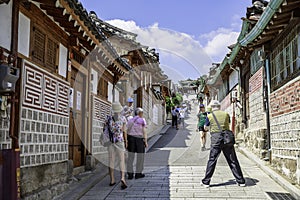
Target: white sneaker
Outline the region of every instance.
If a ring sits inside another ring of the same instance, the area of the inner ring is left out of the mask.
[[[238,186],[241,187],[246,187],[246,184],[244,183],[242,184],[238,183]]]
[[[201,183],[201,187],[202,186],[205,188],[209,188],[211,186],[208,184]]]

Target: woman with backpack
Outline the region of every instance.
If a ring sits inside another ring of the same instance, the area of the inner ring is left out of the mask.
[[[116,184],[114,174],[115,161],[119,161],[119,163],[121,174],[121,189],[126,189],[127,185],[125,179],[125,150],[127,147],[126,123],[126,118],[120,114],[123,108],[119,102],[116,102],[112,103],[112,111],[113,115],[111,116],[107,116],[106,125],[104,133],[109,139],[108,149],[109,161],[109,168],[110,182],[109,186],[113,186]],[[119,157],[119,159],[116,158]]]

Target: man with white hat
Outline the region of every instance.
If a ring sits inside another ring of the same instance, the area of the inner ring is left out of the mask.
[[[207,165],[205,177],[202,180],[202,185],[209,188],[211,179],[213,175],[217,162],[217,160],[221,152],[222,151],[233,174],[235,178],[238,185],[245,188],[245,181],[236,155],[235,150],[233,145],[224,145],[223,140],[224,142],[224,137],[222,133],[223,130],[229,130],[230,117],[228,113],[220,110],[221,105],[219,101],[215,100],[212,100],[211,105],[212,111],[209,115],[208,113],[205,124],[204,129],[210,130],[211,138],[211,145],[209,159]],[[219,127],[218,125],[219,122]]]
[[[133,103],[134,101],[130,96],[127,101],[128,105],[126,105],[124,106],[122,111],[121,114],[126,117],[127,123],[133,116],[133,110],[134,112]]]

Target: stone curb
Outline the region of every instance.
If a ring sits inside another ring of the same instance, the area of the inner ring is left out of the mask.
[[[300,189],[293,185],[285,179],[279,174],[268,166],[254,154],[246,149],[242,147],[238,147],[238,150],[251,160],[257,164],[261,169],[277,183],[282,187],[288,191],[295,199],[300,199]]]
[[[56,200],[60,199],[67,200],[77,200],[79,199],[86,193],[95,185],[102,180],[108,175],[108,171],[106,170],[101,170],[104,166],[100,165],[102,166],[99,166],[91,173],[82,178],[83,180],[80,181],[76,184],[72,186],[72,184],[70,189],[64,193],[60,195],[55,198]]]

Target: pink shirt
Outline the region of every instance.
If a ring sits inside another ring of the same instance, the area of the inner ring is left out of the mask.
[[[133,136],[143,137],[143,129],[146,125],[146,123],[145,119],[138,116],[135,116],[135,117],[129,120],[127,124],[127,128],[128,132],[127,134]]]

